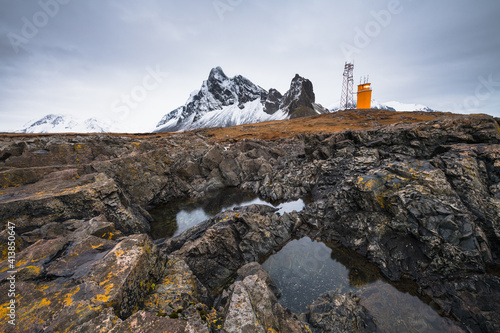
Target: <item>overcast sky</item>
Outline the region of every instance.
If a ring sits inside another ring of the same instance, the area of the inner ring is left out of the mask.
[[[226,0],[182,1],[140,0],[0,0],[0,131],[20,129],[27,121],[38,119],[49,113],[73,114],[114,120],[123,128],[132,131],[152,130],[164,114],[185,103],[191,92],[199,88],[213,67],[220,65],[228,76],[242,75],[266,89],[275,88],[284,94],[296,72],[313,82],[317,102],[329,107],[340,100],[343,68],[346,60],[355,60],[354,78],[357,85],[361,76],[369,75],[373,90],[373,98],[379,102],[394,101],[423,104],[438,110],[465,113],[485,113],[500,116],[500,0],[383,0],[357,0],[343,1],[321,0]]]

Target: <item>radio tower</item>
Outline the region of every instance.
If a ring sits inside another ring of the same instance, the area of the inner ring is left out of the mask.
[[[353,74],[354,64],[345,62],[343,77],[343,82],[341,99],[340,104],[340,110],[352,109],[356,106],[354,106],[353,91],[354,87]]]

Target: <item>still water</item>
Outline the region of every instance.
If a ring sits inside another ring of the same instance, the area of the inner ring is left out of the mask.
[[[440,317],[433,309],[416,296],[414,283],[400,283],[395,286],[383,279],[377,267],[355,252],[335,244],[326,244],[314,241],[306,237],[301,239],[291,241],[278,252],[272,255],[264,262],[263,266],[270,275],[282,293],[280,303],[295,313],[301,313],[306,312],[306,306],[310,304],[322,294],[329,291],[339,293],[354,292],[361,300],[361,304],[366,307],[376,320],[378,328],[383,332],[463,332],[460,328],[447,318]]]
[[[210,218],[223,211],[239,206],[246,206],[254,204],[261,204],[275,207],[279,209],[278,213],[282,214],[286,212],[290,212],[294,210],[299,211],[305,207],[305,203],[303,199],[299,199],[294,201],[274,204],[257,197],[252,191],[247,191],[236,188],[227,188],[222,190],[209,193],[206,197],[191,199],[193,198],[183,198],[172,200],[166,204],[160,205],[149,211],[154,220],[151,224],[151,235],[154,239],[167,238],[179,235],[182,232]]]

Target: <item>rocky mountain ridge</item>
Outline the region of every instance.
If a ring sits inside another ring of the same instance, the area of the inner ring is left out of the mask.
[[[401,122],[369,129],[302,134],[277,140],[233,139],[215,141],[208,130],[167,135],[133,136],[88,135],[82,136],[0,136],[0,204],[2,259],[7,257],[7,221],[16,225],[16,286],[17,290],[16,329],[27,331],[56,331],[159,332],[167,326],[172,332],[233,332],[246,330],[286,332],[377,331],[377,323],[355,295],[330,292],[319,297],[304,314],[293,314],[279,304],[272,282],[257,263],[292,239],[306,236],[314,239],[338,243],[357,252],[376,265],[389,280],[410,279],[417,287],[418,294],[457,325],[455,331],[496,332],[500,329],[499,304],[491,301],[500,298],[500,128],[495,118],[483,116],[444,116],[420,123]],[[272,207],[254,205],[221,213],[176,237],[153,242],[149,236],[148,207],[176,198],[202,196],[208,191],[229,186],[250,189],[263,197],[275,200],[290,200],[310,193],[313,200],[303,211],[277,215]],[[0,266],[0,311],[7,314],[9,277],[5,259]],[[9,333],[13,328],[2,322],[1,329]]]
[[[208,127],[225,127],[274,120],[280,120],[328,112],[320,105],[315,103],[315,97],[311,81],[301,77],[297,74],[292,80],[289,91],[282,95],[275,89],[270,89],[269,92],[240,75],[231,78],[227,77],[219,66],[211,70],[207,80],[203,82],[201,89],[192,93],[185,105],[174,110],[165,115],[156,126],[155,132],[170,132]]]

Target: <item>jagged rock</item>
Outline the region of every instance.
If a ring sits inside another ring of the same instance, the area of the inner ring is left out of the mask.
[[[271,88],[268,93],[268,95],[264,104],[264,111],[268,114],[272,114],[279,110],[281,100],[283,97],[280,92],[275,89]]]
[[[202,322],[200,312],[207,310],[207,305],[198,302],[203,299],[207,304],[209,300],[206,290],[197,279],[183,260],[175,256],[169,256],[167,265],[161,279],[155,285],[152,291],[144,302],[145,309],[150,312],[162,316],[166,316],[172,318],[181,318],[190,322],[193,327],[196,322],[200,333],[203,326],[208,331],[206,324]]]
[[[146,294],[150,289],[151,285],[158,277],[164,266],[163,259],[158,255],[158,251],[147,235],[134,235],[128,237],[119,243],[99,261],[92,265],[92,272],[88,277],[90,281],[94,281],[100,285],[105,291],[103,301],[107,304],[113,304],[117,313],[121,317],[126,317],[130,315],[139,302],[143,301]]]
[[[310,332],[306,324],[300,321],[288,310],[284,308],[279,304],[275,295],[267,286],[266,282],[256,275],[246,276],[243,281],[237,281],[229,288],[231,291],[226,304],[223,327],[226,332],[295,332]]]
[[[266,283],[267,287],[272,291],[277,298],[281,297],[281,292],[265,269],[257,262],[253,262],[248,264],[247,264],[240,268],[237,272],[239,278],[243,279],[251,275],[256,275],[262,280]]]
[[[90,266],[100,259],[117,244],[115,242],[90,235],[82,239],[78,239],[73,242],[67,244],[66,248],[60,257],[41,267],[46,269],[46,274],[52,277],[70,277],[74,279],[79,279],[87,273]]]
[[[161,251],[184,261],[194,276],[215,296],[222,290],[226,304],[232,290],[224,290],[242,265],[261,260],[294,237],[308,236],[320,240],[339,242],[375,263],[387,277],[396,280],[405,277],[412,279],[442,312],[451,316],[471,331],[497,332],[500,320],[498,310],[490,301],[496,297],[499,282],[494,268],[500,263],[500,130],[493,117],[479,116],[446,117],[417,124],[406,123],[338,133],[302,134],[296,137],[271,141],[247,140],[225,142],[218,147],[203,131],[159,137],[121,137],[104,135],[78,136],[0,137],[0,245],[2,260],[7,258],[7,220],[16,224],[16,250],[19,329],[56,331],[97,324],[101,312],[103,323],[113,322],[112,308],[118,318],[125,319],[140,307],[152,285],[163,279],[162,256],[145,236],[123,236],[147,230],[149,215],[143,208],[183,196],[201,197],[209,190],[235,185],[252,190],[265,198],[287,200],[311,193],[314,201],[303,212],[278,216],[271,208],[255,206],[223,213],[172,239],[161,241]],[[204,330],[205,321],[196,306],[189,306],[182,312],[193,330]],[[7,288],[5,259],[0,268],[0,308],[5,311]],[[209,298],[200,294],[185,297],[200,305]],[[252,291],[241,281],[240,295],[251,297]]]
[[[17,304],[15,329],[26,331],[34,330],[61,331],[71,330],[97,317],[108,307],[113,307],[115,313],[122,318],[128,317],[144,299],[153,281],[157,280],[163,267],[163,261],[157,249],[147,235],[133,235],[122,240],[111,249],[106,247],[112,241],[90,236],[64,251],[58,258],[43,258],[46,252],[38,251],[39,262],[44,262],[48,272],[54,275],[47,275],[46,279],[36,280],[37,276],[33,276],[28,281],[16,280]],[[8,283],[2,283],[1,288],[0,304],[4,307],[8,303],[7,294]],[[29,254],[39,247],[37,243],[33,248],[27,248],[25,257],[35,260]],[[13,328],[4,322],[0,327],[4,332]],[[19,266],[31,264],[27,261],[18,261]],[[40,241],[40,245],[51,242]],[[56,278],[58,274],[65,277]],[[63,244],[62,240],[57,244]],[[94,245],[95,251],[91,251]]]
[[[95,333],[93,332],[107,333],[111,331],[114,327],[121,324],[122,320],[114,314],[113,308],[109,307],[103,310],[98,316],[76,327],[73,331],[75,333]]]
[[[434,284],[426,288],[425,292],[429,296],[436,302],[445,314],[451,317],[460,318],[461,323],[465,325],[471,332],[498,332],[500,329],[500,324],[498,320],[498,314],[500,310],[500,304],[494,300],[499,299],[500,295],[500,278],[497,276],[486,275],[482,276],[473,276],[458,281],[448,282],[441,284]]]
[[[257,205],[244,207],[239,211],[226,211],[173,239],[167,245],[168,251],[182,257],[197,277],[207,288],[212,295],[216,295],[229,281],[239,268],[245,264],[260,260],[290,239],[293,230],[299,222],[297,214],[285,214],[281,218],[274,213],[275,209],[269,206]]]
[[[118,229],[128,234],[149,231],[149,225],[145,219],[131,208],[124,205],[126,199],[120,189],[115,182],[104,174],[89,174],[74,180],[43,180],[34,184],[28,185],[21,189],[9,188],[3,190],[3,195],[0,200],[0,218],[5,221],[14,222],[19,233],[41,227],[48,222],[63,221],[70,219],[78,219],[89,218],[103,214],[110,221],[114,222]]]
[[[291,119],[303,116],[309,116],[317,114],[314,110],[313,104],[315,101],[315,95],[313,91],[313,86],[311,81],[296,74],[291,83],[289,91],[283,96],[283,99],[280,104],[280,109],[285,110]]]
[[[165,332],[178,333],[189,333],[193,332],[184,321],[160,317],[146,311],[140,310],[126,320],[113,327],[114,328],[108,332],[113,333],[133,333],[137,332],[152,333],[161,333]]]
[[[312,332],[325,333],[333,332],[337,333],[360,332],[378,332],[374,317],[359,303],[359,299],[354,294],[350,293],[341,295],[330,292],[322,295],[310,305],[306,314],[308,321],[311,325]]]
[[[144,152],[133,152],[121,158],[92,163],[92,169],[100,173],[104,173],[114,180],[120,185],[127,197],[139,205],[144,205],[152,201],[161,189],[170,181],[169,177],[174,158],[167,149],[160,147]],[[147,144],[142,148],[143,142],[135,149],[147,149]]]
[[[69,244],[69,240],[63,237],[59,237],[48,241],[42,240],[37,241],[37,242],[16,255],[15,270],[18,271],[17,279],[26,280],[35,279],[44,274],[46,269],[46,265],[59,255],[65,248]],[[10,264],[7,260],[3,260],[0,264],[0,281],[4,281],[9,276],[8,272],[13,270],[9,266]]]
[[[224,325],[224,329],[228,332],[232,333],[243,332],[265,333],[265,329],[258,321],[257,317],[253,309],[251,300],[248,292],[241,283],[236,283],[230,299],[229,308],[225,316]]]

